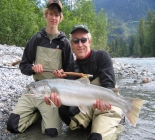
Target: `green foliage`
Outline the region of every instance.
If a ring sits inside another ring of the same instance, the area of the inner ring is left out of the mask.
[[[0,43],[3,44],[14,45],[21,46],[25,46],[27,42],[33,34],[37,32],[45,23],[44,22],[43,15],[41,12],[41,11],[36,5],[35,1],[25,0],[12,0],[8,2],[8,0],[1,0],[0,7],[1,10],[0,15],[0,38],[1,38]]]
[[[129,36],[129,41],[124,43],[124,46],[123,43],[120,43],[120,40],[125,37],[121,37],[119,36],[115,38],[117,39],[112,40],[109,44],[110,49],[110,53],[111,53],[113,57],[122,56],[126,56],[143,57],[151,57],[155,56],[155,11],[152,11],[148,10],[148,11],[146,14],[146,19],[141,18],[139,21],[137,31],[136,31],[137,33]],[[116,29],[115,27],[114,29]]]
[[[134,50],[134,46],[135,42],[134,35],[131,35],[129,41],[129,54],[132,55]]]
[[[144,43],[145,35],[145,26],[144,28],[145,24],[144,26],[144,20],[141,18],[138,25],[138,38],[140,47],[141,57],[145,56],[145,47]]]
[[[96,14],[96,17],[95,15],[93,21],[94,19],[94,21],[91,27],[92,34],[93,36],[93,40],[92,45],[94,49],[104,49],[108,51],[110,49],[107,46],[107,28],[108,24],[107,17],[104,13],[103,15],[103,10],[100,11],[100,12]]]
[[[149,39],[150,44],[149,48],[149,52],[151,56],[155,56],[155,13],[154,16],[152,19],[149,29],[149,38],[150,40]]]
[[[133,35],[134,43],[133,50],[133,54],[132,55],[136,57],[139,57],[141,53],[140,52],[140,47],[138,37],[135,35]]]
[[[103,9],[100,12],[96,13],[94,5],[92,0],[75,0],[75,2],[74,7],[66,5],[63,10],[64,18],[63,22],[60,25],[60,29],[66,33],[67,37],[69,37],[69,34],[73,26],[77,24],[86,24],[90,30],[92,37],[92,46],[90,46],[94,49],[103,49],[108,50],[107,43],[107,27],[108,25],[107,20],[107,16],[104,14]]]
[[[109,52],[113,57],[128,56],[146,57],[151,56],[155,56],[155,11],[148,10],[146,14],[146,19],[140,18],[136,34],[131,35],[127,40],[129,29],[126,24],[121,24],[117,20],[117,26],[114,26],[111,21],[109,24],[108,18],[103,9],[98,12],[96,12],[94,5],[94,0],[74,0],[74,5],[72,0],[68,1],[62,1],[64,6],[63,7],[64,20],[62,22],[59,26],[59,30],[63,31],[69,38],[69,34],[73,26],[77,24],[85,24],[89,27],[92,37],[92,49],[103,49]],[[4,44],[21,46],[25,46],[28,40],[37,32],[46,25],[45,20],[43,16],[42,10],[45,4],[41,4],[41,0],[10,0],[8,3],[8,0],[0,0],[0,7],[1,10],[0,15],[0,44]],[[108,41],[108,36],[111,40],[111,42],[107,43]],[[117,35],[119,31],[122,36]],[[134,27],[135,22],[131,23]]]
[[[1,8],[0,17],[0,39],[0,44],[4,44],[21,46],[25,46],[27,42],[32,36],[34,34],[40,30],[40,29],[46,25],[43,16],[42,9],[45,4],[41,4],[41,0],[10,0],[8,3],[8,0],[1,0],[0,3],[0,10]],[[96,13],[95,8],[93,2],[93,0],[74,0],[75,3],[74,6],[71,0],[69,1],[62,1],[63,5],[63,9],[64,19],[60,25],[59,26],[59,30],[64,31],[68,38],[71,30],[74,25],[79,24],[86,24],[89,28],[91,32],[92,36],[92,48],[95,49],[104,49],[108,50],[107,43],[107,28],[108,24],[107,22],[107,18],[102,9],[100,12]]]
[[[124,39],[123,41],[123,38],[117,37],[116,37],[116,39],[111,42],[108,43],[110,44],[108,44],[110,48],[110,51],[109,52],[112,57],[125,57],[129,56],[129,48]]]

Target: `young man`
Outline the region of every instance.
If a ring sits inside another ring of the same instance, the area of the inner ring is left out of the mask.
[[[92,107],[88,107],[87,110],[87,114],[85,114],[81,113],[78,107],[72,107],[64,106],[62,105],[60,100],[57,96],[56,93],[52,93],[50,98],[55,104],[55,105],[59,107],[59,114],[61,119],[73,130],[82,127],[87,128],[92,122],[91,127],[91,133],[89,136],[88,140],[111,140],[116,139],[117,134],[118,130],[117,128],[120,124],[120,123],[122,116],[122,110],[119,108],[114,106],[110,106],[107,102],[105,106],[98,98],[94,104],[94,108]],[[85,25],[77,25],[73,27],[73,28],[70,35],[70,40],[73,52],[75,53],[76,59],[70,66],[70,71],[73,71],[80,72],[93,75],[93,78],[90,78],[91,85],[92,84],[102,86],[106,88],[110,88],[110,89],[115,87],[115,78],[114,71],[111,59],[108,53],[102,50],[95,51],[90,49],[91,41],[91,35],[87,26]],[[62,70],[58,71],[54,71],[55,76],[61,78],[66,76],[65,74],[61,74]],[[50,104],[48,98],[45,98],[45,103]],[[109,111],[105,110],[107,109],[111,109]],[[78,77],[74,77],[75,80]]]
[[[45,8],[44,12],[44,16],[46,20],[47,26],[39,32],[33,36],[27,44],[23,54],[22,61],[19,66],[23,74],[28,75],[33,75],[34,80],[36,81],[44,79],[56,78],[52,72],[54,70],[62,69],[66,70],[70,64],[73,60],[73,57],[69,41],[66,37],[64,33],[58,30],[58,24],[62,21],[63,17],[62,10],[62,3],[58,0],[49,0],[47,4],[47,8]],[[8,119],[7,128],[10,132],[15,133],[23,132],[33,123],[38,119],[41,113],[42,119],[42,132],[52,137],[57,136],[58,132],[61,127],[61,120],[59,117],[57,108],[51,108],[50,106],[46,105],[44,101],[30,98],[28,98],[23,94],[19,100],[13,111]]]

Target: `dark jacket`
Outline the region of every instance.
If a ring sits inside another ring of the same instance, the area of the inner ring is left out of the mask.
[[[101,85],[102,86],[106,88],[114,88],[115,86],[115,76],[113,66],[110,55],[106,52],[102,50],[94,51],[92,49],[90,56],[87,58],[83,60],[77,60],[70,65],[70,71],[76,71],[78,68],[80,73],[89,74],[93,75],[93,78],[90,78],[90,81],[94,80],[95,78],[99,77]],[[79,77],[67,77],[70,79],[76,79]]]
[[[32,67],[34,63],[36,58],[36,54],[37,46],[45,47],[49,48],[53,48],[56,49],[56,48],[59,44],[59,49],[63,50],[62,51],[62,70],[63,68],[65,72],[66,71],[68,67],[73,61],[74,60],[73,57],[70,44],[68,39],[67,39],[65,34],[62,32],[60,32],[59,36],[51,41],[50,40],[47,35],[45,31],[45,28],[44,28],[39,32],[40,36],[38,39],[38,33],[33,36],[29,41],[26,46],[23,54],[22,61],[19,66],[20,69],[22,73],[26,75],[31,75],[35,73],[32,71]]]

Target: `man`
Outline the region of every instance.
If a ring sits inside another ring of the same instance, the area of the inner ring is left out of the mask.
[[[62,21],[63,17],[62,10],[62,3],[58,0],[49,0],[47,4],[47,8],[45,8],[44,12],[44,16],[46,20],[47,26],[39,32],[33,36],[27,44],[23,54],[22,61],[19,66],[23,74],[28,75],[33,75],[34,80],[36,81],[44,79],[56,78],[55,77],[52,72],[53,70],[62,69],[66,70],[70,64],[73,60],[73,57],[69,41],[66,37],[64,33],[58,30],[58,24]],[[49,136],[53,137],[57,136],[59,131],[61,128],[61,120],[59,117],[57,108],[52,108],[44,103],[46,102],[41,100],[33,99],[28,98],[23,94],[19,100],[13,111],[8,119],[7,128],[10,132],[15,133],[23,132],[33,123],[39,118],[41,113],[42,119],[42,132]]]
[[[72,130],[83,127],[86,128],[92,123],[91,126],[91,133],[89,136],[88,140],[111,140],[116,138],[117,129],[121,120],[122,116],[122,110],[119,108],[111,105],[107,103],[104,106],[103,103],[98,99],[97,98],[96,103],[94,103],[94,108],[92,107],[88,107],[86,112],[88,112],[85,114],[81,113],[78,107],[72,107],[64,106],[62,105],[60,100],[57,96],[56,93],[52,93],[50,97],[50,98],[54,103],[55,105],[59,107],[59,113],[60,117]],[[80,72],[93,75],[93,78],[90,78],[91,85],[92,84],[102,86],[106,88],[110,88],[110,89],[115,87],[115,77],[112,62],[110,57],[108,53],[102,50],[95,51],[90,49],[91,41],[91,35],[87,26],[85,25],[77,25],[73,27],[73,28],[70,35],[70,40],[73,52],[75,53],[76,58],[75,62],[70,65],[70,71]],[[55,76],[61,78],[66,77],[66,76],[65,74],[62,74],[63,70],[59,70],[61,71],[54,71]],[[48,98],[45,98],[45,103],[50,104]],[[72,77],[72,78],[73,79],[77,79],[77,77]],[[111,109],[108,112],[107,109]],[[71,77],[67,77],[67,78],[71,78]]]

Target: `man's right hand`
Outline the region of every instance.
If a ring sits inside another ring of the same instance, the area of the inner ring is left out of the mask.
[[[43,73],[44,69],[43,71],[43,66],[41,64],[37,64],[32,66],[32,70],[36,73],[41,73],[39,74]]]
[[[104,112],[106,110],[111,110],[111,105],[108,103],[103,104],[103,103],[99,98],[98,100],[97,98],[96,103],[93,104],[94,108],[100,110],[102,112]]]

